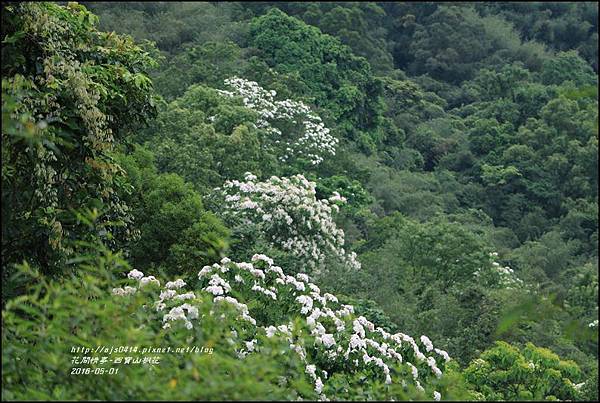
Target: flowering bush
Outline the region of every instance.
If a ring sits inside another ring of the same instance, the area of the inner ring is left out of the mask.
[[[132,272],[132,279],[124,279],[117,289],[136,290],[123,297],[117,297],[105,291],[115,282],[108,270],[128,263],[115,261],[116,257],[98,255],[94,264],[80,270],[78,275],[53,281],[43,276],[34,267],[19,271],[21,278],[33,276],[28,294],[8,301],[2,312],[2,401],[131,401],[198,401],[241,400],[259,401],[267,397],[279,401],[297,401],[300,390],[307,399],[317,399],[310,382],[303,377],[305,366],[297,359],[286,360],[286,340],[273,340],[262,348],[260,354],[253,354],[241,360],[226,339],[238,324],[229,307],[213,305],[211,295],[203,295],[193,301],[199,319],[193,319],[194,309],[185,310],[185,314],[195,325],[190,331],[181,325],[181,330],[162,329],[162,312],[158,312],[147,302],[158,298],[160,286],[149,276],[138,277],[140,272]],[[96,350],[99,346],[133,348],[137,351],[91,353],[73,352],[74,347]],[[153,354],[155,349],[202,348],[202,352]],[[106,363],[97,360],[105,356],[111,359],[127,357],[133,358],[132,364]],[[175,310],[167,322],[174,325],[182,323]],[[192,304],[189,295],[167,301]],[[177,289],[179,282],[164,284],[165,289]],[[281,382],[283,376],[293,381],[293,388]],[[75,375],[72,369],[90,371]],[[145,361],[156,358],[158,362],[151,364]],[[93,360],[86,366],[85,356]],[[108,368],[119,373],[107,374]],[[210,316],[211,309],[217,313]],[[202,320],[201,327],[195,324]]]
[[[317,273],[324,268],[326,259],[330,256],[339,259],[352,268],[359,269],[360,265],[354,252],[347,252],[344,248],[344,231],[337,227],[332,215],[340,210],[338,204],[346,202],[336,191],[329,199],[316,200],[315,183],[308,181],[302,174],[286,178],[273,177],[263,182],[258,182],[256,176],[246,172],[244,183],[236,180],[225,182],[222,191],[224,201],[221,205],[224,220],[234,228],[242,228],[254,239],[263,238],[269,245],[292,255],[299,271],[313,271]]]
[[[490,285],[494,284],[507,289],[526,289],[526,285],[524,283],[515,273],[513,269],[508,266],[503,266],[496,261],[498,255],[497,251],[489,253],[490,259],[490,266],[485,271],[483,268],[479,268],[473,273],[476,278],[486,280]]]
[[[284,338],[288,343],[290,351],[294,352],[305,365],[306,372],[320,398],[335,397],[336,389],[329,380],[361,374],[367,375],[368,382],[389,385],[393,383],[404,388],[411,386],[427,394],[438,401],[442,395],[427,385],[442,377],[442,370],[450,359],[445,351],[435,348],[429,338],[423,335],[417,340],[403,333],[392,334],[376,326],[364,317],[355,315],[353,306],[341,304],[336,296],[321,291],[306,274],[300,273],[295,276],[286,275],[281,267],[275,265],[272,259],[262,254],[255,254],[250,262],[235,263],[226,257],[218,264],[203,267],[198,276],[200,283],[198,292],[182,292],[186,284],[182,279],[166,283],[154,305],[155,310],[162,315],[162,328],[167,329],[182,326],[192,330],[195,324],[202,326],[203,318],[196,303],[209,293],[213,304],[209,315],[219,315],[218,307],[223,305],[233,307],[241,325],[232,330],[230,344],[240,346],[236,354],[241,358],[261,351],[262,345],[259,336]],[[114,294],[122,296],[134,294],[136,288],[158,283],[154,277],[132,270],[127,277],[138,282],[131,292],[123,292],[120,288],[113,290]]]
[[[225,84],[233,91],[219,90],[222,95],[229,97],[238,97],[242,98],[244,106],[257,112],[259,116],[256,122],[257,127],[263,129],[274,137],[274,145],[282,146],[283,154],[278,157],[283,162],[289,162],[300,159],[308,160],[311,165],[316,165],[322,162],[324,154],[335,155],[335,150],[338,140],[330,134],[330,130],[326,127],[319,116],[312,111],[310,107],[302,102],[288,99],[282,100],[275,100],[276,92],[272,90],[268,91],[261,87],[255,82],[236,77],[225,80]]]

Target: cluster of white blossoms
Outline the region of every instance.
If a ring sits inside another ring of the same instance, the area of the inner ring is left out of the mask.
[[[225,182],[222,191],[224,198],[224,221],[241,220],[245,228],[252,224],[258,227],[254,234],[261,234],[270,245],[283,250],[298,258],[304,270],[308,269],[317,272],[323,267],[327,256],[333,255],[351,268],[359,269],[360,265],[354,252],[347,252],[344,248],[345,239],[343,230],[337,227],[331,215],[339,211],[338,203],[344,203],[345,199],[335,192],[329,199],[316,199],[315,183],[307,180],[302,174],[286,178],[273,177],[263,182],[258,182],[256,176],[246,172],[244,182],[234,180]]]
[[[225,80],[225,84],[233,91],[217,90],[220,94],[230,97],[241,97],[244,106],[257,112],[259,116],[255,126],[266,131],[275,139],[274,143],[284,146],[284,153],[278,157],[283,162],[289,161],[293,158],[303,158],[308,160],[313,166],[323,162],[323,154],[335,155],[335,150],[338,140],[330,134],[330,130],[324,125],[320,117],[312,112],[311,108],[302,102],[290,100],[275,100],[276,91],[267,91],[255,82],[236,77]],[[287,128],[285,134],[278,128],[273,125],[284,120],[288,128],[290,123],[300,126],[299,134],[294,135]]]
[[[164,289],[160,294],[159,299],[155,304],[156,310],[161,311],[165,310],[168,301],[174,302],[174,306],[163,317],[163,328],[168,328],[172,325],[168,322],[181,320],[187,329],[192,329],[193,325],[190,319],[198,319],[198,309],[185,301],[190,300],[194,300],[197,296],[192,292],[178,294],[177,290],[182,288],[187,284],[181,278],[175,281],[170,281],[165,284]],[[145,276],[140,270],[134,269],[127,274],[127,278],[138,282],[139,287],[143,287],[150,284],[160,287],[160,281],[153,276]],[[135,294],[139,288],[128,286],[123,288],[112,288],[112,294],[119,296],[125,296]]]
[[[140,288],[149,284],[155,284],[160,287],[160,282],[153,276],[146,276],[140,271],[133,269],[128,273],[127,277],[130,279],[137,280]],[[133,294],[137,292],[138,288],[129,286],[125,286],[124,288],[113,288],[112,293],[116,295],[128,295]]]
[[[391,334],[375,325],[364,317],[356,315],[353,306],[340,303],[334,295],[322,292],[305,273],[289,276],[267,256],[255,253],[251,262],[237,263],[225,258],[211,266],[204,266],[198,274],[202,294],[212,297],[213,304],[230,304],[238,313],[238,318],[252,328],[243,338],[233,328],[231,335],[240,339],[243,348],[235,352],[240,359],[249,354],[261,354],[261,344],[257,336],[260,332],[268,338],[279,337],[289,344],[290,351],[294,351],[305,365],[305,370],[321,400],[328,400],[324,392],[331,376],[340,371],[349,374],[371,371],[374,381],[379,380],[388,384],[397,383],[405,387],[411,384],[424,393],[429,378],[441,378],[445,363],[451,359],[445,351],[435,348],[430,339],[423,335],[417,340],[403,333]],[[163,317],[164,329],[179,321],[188,329],[193,329],[193,321],[201,321],[194,303],[199,303],[195,293],[180,290],[186,285],[181,279],[174,282],[168,282],[155,305],[157,311],[167,311],[167,301],[171,308]],[[269,320],[269,311],[276,317],[281,317],[281,312],[287,312],[288,323],[258,323],[253,314],[264,322]],[[442,397],[439,392],[430,390],[433,399],[438,400]],[[249,301],[256,311],[248,310]],[[299,317],[304,319],[300,321],[292,320]]]
[[[495,260],[498,256],[498,252],[492,252],[489,254],[492,259],[490,265],[490,269],[491,273],[496,274],[499,278],[499,284],[503,287],[507,289],[519,288],[524,287],[524,283],[515,273],[513,269],[508,266],[503,266]],[[483,273],[481,268],[475,271],[474,275],[478,277]]]

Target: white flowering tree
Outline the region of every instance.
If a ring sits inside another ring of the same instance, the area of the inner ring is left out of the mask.
[[[187,284],[181,279],[167,282],[161,290],[158,300],[152,305],[164,329],[170,331],[190,330],[197,326],[202,326],[206,318],[199,314],[200,303],[207,303],[206,296],[212,297],[209,315],[220,315],[220,305],[233,308],[240,324],[231,331],[230,343],[240,360],[250,354],[260,354],[263,341],[276,337],[285,340],[289,346],[289,351],[304,363],[306,375],[314,387],[314,391],[322,400],[344,397],[344,392],[337,387],[341,378],[346,380],[348,388],[354,387],[353,380],[360,379],[373,387],[380,385],[394,385],[400,388],[417,390],[426,398],[440,400],[441,394],[435,386],[450,358],[445,351],[435,348],[429,338],[423,335],[416,340],[403,333],[392,334],[376,326],[364,317],[355,315],[353,306],[341,304],[336,296],[321,291],[306,274],[288,275],[267,256],[256,253],[249,262],[236,263],[225,257],[219,264],[203,267],[198,274],[199,286],[196,291],[183,291]],[[157,279],[133,269],[128,275],[129,281],[136,281],[135,287],[115,288],[112,292],[123,299],[137,293],[140,287],[161,286]]]
[[[308,166],[320,164],[326,155],[334,155],[338,139],[333,136],[317,114],[312,111],[310,107],[302,102],[289,99],[281,100],[276,100],[276,92],[266,90],[255,82],[236,77],[232,77],[224,81],[229,90],[218,90],[224,96],[241,98],[244,106],[258,113],[259,117],[255,123],[258,128],[263,129],[269,134],[270,145],[280,150],[278,157],[281,162],[288,163],[306,161]]]
[[[489,286],[497,286],[508,289],[522,289],[527,290],[529,286],[522,281],[516,274],[514,270],[508,266],[503,266],[497,261],[498,257],[498,252],[490,252],[489,255],[490,258],[488,267],[483,268],[479,268],[473,273],[476,278],[484,281]]]
[[[330,198],[320,200],[316,198],[315,183],[307,180],[303,175],[296,175],[289,178],[272,177],[261,183],[254,174],[246,173],[244,182],[235,180],[227,181],[221,190],[221,198],[219,204],[224,220],[239,236],[255,242],[261,240],[270,247],[293,256],[293,266],[288,270],[318,273],[324,269],[328,258],[333,258],[354,269],[359,269],[360,265],[354,252],[350,252],[345,249],[344,231],[336,226],[333,217],[339,210],[339,204],[344,203],[345,199],[335,192]],[[252,246],[245,243],[244,250],[252,250]]]

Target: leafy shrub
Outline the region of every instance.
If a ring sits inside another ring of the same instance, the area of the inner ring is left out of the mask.
[[[505,342],[498,341],[496,346],[484,352],[480,358],[474,360],[465,371],[465,379],[472,384],[476,391],[482,393],[485,399],[494,400],[521,400],[525,399],[564,400],[573,400],[579,396],[575,383],[580,380],[581,374],[577,365],[571,361],[563,361],[551,351],[528,343],[524,348],[520,349]]]

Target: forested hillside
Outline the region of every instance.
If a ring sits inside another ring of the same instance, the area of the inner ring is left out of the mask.
[[[209,2],[43,3],[23,2],[2,4],[2,399],[12,400],[598,400],[598,3],[430,2]],[[197,346],[202,353],[146,353],[155,349]]]

